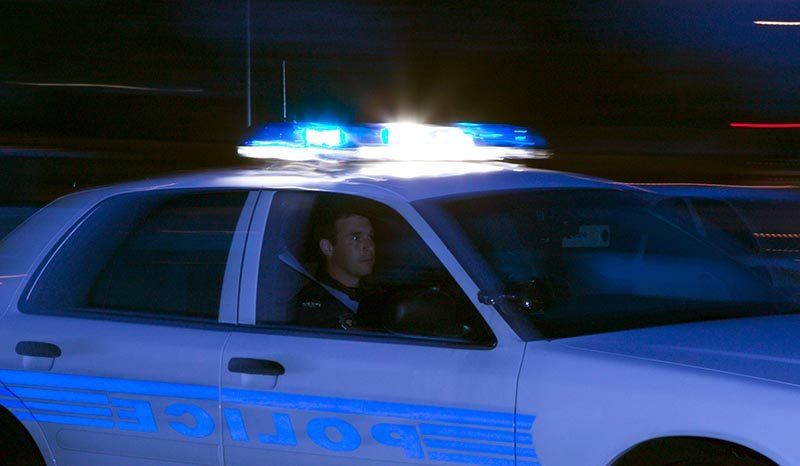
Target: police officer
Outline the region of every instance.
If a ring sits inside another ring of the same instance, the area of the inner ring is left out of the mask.
[[[290,308],[293,312],[295,324],[303,326],[346,329],[364,324],[367,320],[358,313],[358,304],[363,295],[362,278],[372,273],[375,261],[375,251],[374,232],[370,219],[354,210],[344,209],[337,209],[323,213],[317,225],[318,248],[321,254],[321,264],[316,277],[297,293],[290,303]]]

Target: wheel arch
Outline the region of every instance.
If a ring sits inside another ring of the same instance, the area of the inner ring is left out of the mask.
[[[5,452],[12,450],[30,450],[21,454],[38,455],[36,458],[15,458],[13,464],[19,464],[32,465],[39,464],[43,465],[50,464],[54,464],[49,448],[40,431],[33,431],[8,409],[4,406],[0,405],[0,459],[7,460],[10,459],[5,457]],[[25,460],[29,460],[31,462],[19,463],[20,459]]]
[[[684,455],[717,460],[721,458],[740,458],[742,465],[753,465],[776,466],[780,463],[763,452],[749,446],[729,440],[699,435],[671,435],[643,440],[620,453],[610,462],[608,466],[629,466],[641,464],[657,464],[654,460],[662,460],[676,454],[680,457]],[[723,461],[715,464],[729,464]]]

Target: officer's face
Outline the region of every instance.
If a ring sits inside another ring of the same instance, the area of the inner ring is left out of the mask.
[[[335,224],[337,233],[336,243],[331,246],[331,253],[329,257],[332,266],[341,270],[357,280],[372,273],[375,260],[375,253],[374,232],[370,221],[365,217],[357,215],[353,215],[338,219]]]

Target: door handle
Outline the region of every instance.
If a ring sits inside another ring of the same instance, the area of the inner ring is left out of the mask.
[[[256,375],[266,375],[277,376],[285,374],[285,369],[283,365],[276,361],[250,358],[231,358],[228,363],[228,370],[232,372]]]
[[[18,355],[25,356],[48,358],[56,358],[61,356],[61,350],[57,345],[45,342],[29,341],[21,341],[17,343],[15,350]]]

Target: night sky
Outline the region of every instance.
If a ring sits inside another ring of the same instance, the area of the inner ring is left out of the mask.
[[[754,20],[800,21],[800,2],[760,0],[677,1],[673,0],[484,2],[270,1],[251,0],[253,122],[281,119],[281,61],[287,61],[288,118],[295,119],[378,121],[401,117],[437,122],[468,120],[507,122],[546,128],[583,127],[725,128],[732,121],[777,122],[800,121],[800,27],[756,26]],[[0,132],[7,134],[58,134],[94,137],[224,141],[236,139],[245,126],[246,1],[212,2],[204,0],[149,2],[10,0],[0,3]]]

